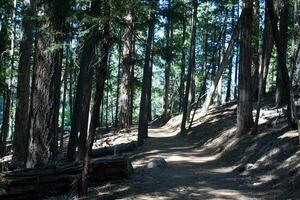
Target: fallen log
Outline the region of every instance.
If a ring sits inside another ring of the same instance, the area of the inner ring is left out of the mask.
[[[117,155],[123,153],[127,153],[133,151],[137,148],[137,143],[135,141],[131,141],[133,142],[119,144],[117,145],[112,146],[104,147],[98,149],[94,149],[91,154],[91,157],[94,158],[106,156],[111,155]]]
[[[56,196],[72,192],[77,193],[78,184],[78,180],[80,180],[82,169],[82,163],[74,163],[72,164],[62,164],[55,166],[50,166],[43,168],[21,170],[2,173],[0,175],[0,199],[41,199],[47,196]],[[105,181],[123,178],[127,178],[132,174],[133,170],[130,159],[126,156],[116,156],[112,157],[107,157],[95,159],[92,160],[89,167],[88,180],[89,186],[95,186],[99,185]]]

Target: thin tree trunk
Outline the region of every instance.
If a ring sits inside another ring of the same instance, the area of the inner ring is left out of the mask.
[[[232,54],[230,61],[228,76],[227,87],[226,96],[225,98],[225,102],[227,102],[231,100],[231,94],[232,78],[233,61],[233,58],[234,54]],[[232,6],[232,11],[231,28],[233,32],[234,29],[235,20],[234,22],[235,15],[235,8],[236,7]],[[235,5],[235,0],[233,0],[233,5]]]
[[[69,71],[70,65],[70,52],[69,47],[67,47],[66,52],[66,58],[65,69],[63,77],[63,91],[62,108],[61,123],[60,140],[60,151],[64,150],[63,149],[63,140],[65,125],[65,113],[66,105],[67,87],[67,77],[69,76],[70,70]]]
[[[205,29],[204,36],[205,34],[204,45],[204,61],[202,69],[203,73],[202,78],[202,83],[199,95],[197,102],[196,103],[195,109],[197,109],[198,103],[200,103],[198,100],[200,101],[202,96],[206,93],[207,87],[206,89],[207,81],[207,77],[209,72],[208,65],[208,45],[209,47],[208,40],[209,36],[208,29],[208,21],[209,15],[208,11],[209,9],[208,5],[207,5],[205,13],[205,26],[204,24]],[[192,120],[193,122],[193,119]]]
[[[259,82],[259,87],[257,104],[256,109],[257,109],[255,121],[252,131],[254,133],[258,132],[257,131],[259,120],[261,104],[262,98],[264,94],[265,90],[266,82],[268,74],[268,70],[271,56],[273,47],[273,45],[272,28],[270,22],[268,11],[269,10],[265,9],[265,22],[263,38],[262,50],[260,57],[260,61]]]
[[[122,52],[121,38],[122,36],[121,37],[121,32],[120,30],[120,35],[118,43],[118,49],[119,47],[118,54],[118,66],[117,83],[117,87],[116,102],[116,106],[115,110],[116,108],[115,117],[115,126],[117,126],[119,122],[118,118],[120,114],[119,111],[119,103],[120,85],[121,68]]]
[[[109,85],[110,84],[106,83],[106,104],[105,109],[106,107],[105,112],[105,126],[107,130],[109,126],[108,123],[108,117],[109,103]],[[108,78],[109,80],[109,76],[108,74]]]
[[[244,0],[244,11],[245,15],[243,15],[242,19],[241,30],[240,63],[239,78],[238,97],[237,120],[237,134],[246,134],[251,128],[253,124],[252,107],[252,102],[251,79],[251,63],[252,59],[251,52],[252,47],[251,40],[252,36],[253,4],[253,0]]]
[[[129,129],[130,123],[129,119],[130,117],[130,107],[131,87],[130,82],[131,74],[132,58],[132,54],[133,26],[133,22],[132,11],[128,11],[128,12],[124,19],[126,21],[127,27],[125,28],[124,39],[125,40],[123,48],[123,67],[121,80],[120,95],[120,128]]]
[[[5,156],[7,152],[6,151],[7,139],[9,131],[9,121],[11,106],[11,92],[8,85],[6,85],[5,94],[5,107],[3,115],[3,119],[1,129],[0,154],[1,157]]]
[[[166,49],[165,53],[166,59],[166,65],[164,75],[164,87],[163,106],[163,115],[164,121],[167,121],[169,117],[169,106],[170,108],[169,102],[170,82],[171,65],[172,61],[172,44],[173,40],[172,36],[173,28],[173,23],[171,17],[171,0],[168,0],[168,10],[166,26]]]
[[[192,26],[191,43],[190,50],[190,54],[188,71],[187,78],[186,89],[186,93],[184,98],[183,107],[183,113],[181,125],[181,134],[184,135],[186,131],[186,124],[188,112],[188,104],[189,100],[191,83],[192,75],[193,68],[195,68],[195,60],[196,40],[196,28],[197,14],[198,4],[198,0],[193,0],[193,7]]]
[[[130,107],[129,124],[131,125],[133,124],[133,120],[134,106],[134,96],[135,92],[134,88],[135,74],[135,60],[136,42],[136,38],[134,34],[133,38],[132,57],[132,62],[130,76],[130,86],[131,90],[130,103]]]
[[[153,47],[153,40],[155,28],[155,15],[157,3],[157,0],[150,0],[149,4],[152,7],[152,11],[150,15],[150,16],[147,39],[147,43],[145,55],[144,69],[143,73],[142,88],[141,96],[140,109],[139,115],[138,134],[138,144],[140,145],[144,143],[144,138],[145,140],[148,136],[148,116],[149,108],[148,104],[149,98],[149,94],[148,92],[151,86],[150,87],[151,78],[150,73],[151,75],[151,62],[150,64]]]
[[[236,25],[232,34],[231,39],[229,43],[227,48],[222,57],[223,58],[221,62],[220,66],[216,75],[209,90],[204,103],[201,111],[204,116],[207,112],[212,100],[214,94],[218,84],[221,76],[226,66],[230,56],[233,50],[234,46],[235,43],[238,37],[240,21],[244,14],[242,13]]]
[[[68,97],[69,109],[70,115],[70,119],[72,119],[73,111],[73,81],[74,81],[73,79],[73,75],[75,70],[74,65],[74,61],[72,55],[71,57],[72,53],[71,53],[70,57],[70,61],[69,78],[69,84]]]
[[[92,79],[92,66],[95,55],[96,48],[100,40],[100,36],[97,28],[95,26],[86,38],[84,44],[79,65],[80,67],[80,71],[78,79],[76,95],[73,108],[73,113],[71,123],[71,128],[70,137],[68,145],[67,159],[72,162],[75,158],[76,148],[78,144],[78,133],[80,129],[82,117],[82,113],[83,97],[89,93],[91,88],[88,82]]]
[[[110,26],[109,17],[106,20],[104,27],[103,40],[102,58],[100,64],[100,65],[97,70],[96,81],[97,79],[96,85],[95,96],[93,97],[94,99],[94,104],[92,110],[92,114],[90,123],[88,140],[86,145],[86,149],[84,157],[83,169],[81,179],[81,186],[79,195],[82,196],[86,196],[87,194],[87,175],[89,170],[88,168],[91,158],[91,154],[93,143],[95,136],[99,119],[100,108],[101,102],[103,98],[104,87],[107,74],[108,67],[109,51],[110,46],[109,42],[110,34]],[[105,11],[108,12],[107,10],[110,10],[108,9]],[[108,17],[109,13],[107,15]]]
[[[258,96],[259,88],[259,67],[260,69],[259,62],[259,38],[260,40],[259,34],[260,30],[259,23],[259,11],[260,7],[259,4],[259,0],[253,0],[253,19],[252,44],[252,61],[251,78],[252,84],[251,89],[252,87],[253,100],[257,100]]]
[[[149,98],[148,105],[148,121],[152,121],[152,80],[153,72],[154,58],[154,54],[152,50],[151,54],[150,65],[149,63],[150,67],[150,71],[149,75],[150,79],[150,82],[148,90],[148,100]],[[151,43],[153,49],[154,43],[154,37],[153,35],[152,45]]]
[[[180,81],[179,94],[179,107],[178,111],[182,111],[183,107],[184,91],[184,81],[185,77],[186,59],[186,50],[184,44],[185,46],[186,34],[186,21],[184,18],[183,24],[182,41],[181,61]],[[186,16],[185,10],[184,12],[184,16]]]
[[[79,160],[82,160],[83,159],[86,146],[87,136],[89,120],[90,108],[91,103],[92,87],[92,83],[94,71],[94,66],[93,69],[90,70],[89,75],[89,79],[86,80],[86,91],[83,97],[82,109],[80,127],[80,132],[78,144],[78,151],[79,151],[78,155]]]
[[[283,3],[283,7],[280,16],[280,29],[279,31],[277,27],[275,14],[273,4],[271,0],[267,0],[267,7],[269,15],[272,28],[272,31],[276,47],[277,47],[277,55],[278,63],[279,71],[278,69],[279,74],[278,74],[282,79],[281,85],[282,84],[284,84],[284,95],[280,98],[282,99],[287,98],[287,115],[289,127],[292,129],[296,128],[295,125],[295,113],[292,87],[288,73],[286,64],[287,60],[286,61],[287,55],[287,49],[288,27],[288,12],[289,14],[288,2],[284,1]],[[276,103],[278,106],[279,102],[282,102],[283,104],[284,100],[283,100]],[[278,87],[282,87],[279,84]]]

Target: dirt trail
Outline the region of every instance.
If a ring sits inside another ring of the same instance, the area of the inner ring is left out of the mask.
[[[207,151],[204,147],[197,147],[191,142],[184,138],[176,136],[175,133],[168,128],[160,128],[156,129],[150,129],[149,134],[150,137],[142,147],[136,152],[132,156],[135,173],[129,180],[122,180],[110,183],[102,187],[97,189],[97,193],[106,199],[137,199],[141,200],[145,199],[231,199],[235,200],[252,199],[269,199],[262,192],[255,189],[242,180],[237,173],[233,172],[234,167],[226,165],[224,162],[220,161],[216,155]],[[163,169],[147,169],[147,162],[156,157],[162,157],[168,162],[168,167]]]

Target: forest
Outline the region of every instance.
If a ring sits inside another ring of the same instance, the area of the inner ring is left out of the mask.
[[[300,0],[94,0],[0,0],[0,199],[300,199],[300,151],[299,147],[300,137]]]

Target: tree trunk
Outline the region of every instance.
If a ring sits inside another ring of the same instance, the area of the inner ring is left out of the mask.
[[[87,136],[89,120],[90,109],[92,90],[92,83],[94,71],[94,68],[90,70],[89,79],[86,80],[86,91],[83,97],[82,110],[80,126],[80,132],[78,144],[78,159],[81,160],[83,159],[86,146]],[[75,109],[74,112],[76,112]]]
[[[130,76],[130,86],[131,90],[130,103],[130,110],[129,121],[129,125],[133,125],[133,121],[134,105],[134,100],[135,88],[134,84],[135,78],[135,60],[136,42],[136,37],[134,34],[133,39],[132,56],[132,62]]]
[[[252,107],[252,103],[251,80],[251,65],[252,57],[251,53],[252,46],[251,42],[252,34],[253,10],[253,0],[244,0],[244,11],[245,15],[243,15],[241,23],[241,33],[240,56],[240,61],[239,78],[238,97],[237,120],[237,134],[245,134],[249,131],[253,124]]]
[[[91,88],[88,82],[92,79],[92,66],[96,51],[96,48],[100,40],[100,36],[97,28],[95,26],[85,39],[79,65],[80,66],[80,70],[78,79],[76,95],[73,108],[73,113],[71,123],[71,128],[70,137],[69,141],[68,146],[67,158],[72,162],[75,158],[75,151],[78,144],[78,133],[80,129],[81,124],[82,106],[84,101],[83,97],[89,93]]]
[[[120,88],[120,84],[121,68],[122,51],[121,38],[121,34],[120,32],[120,37],[118,43],[118,49],[119,47],[118,56],[118,66],[117,83],[117,88],[116,101],[116,105],[115,122],[115,126],[117,126],[119,122],[118,118],[119,116],[119,100]]]
[[[188,106],[190,93],[190,89],[192,82],[192,72],[194,67],[195,69],[195,60],[196,40],[196,28],[197,14],[198,4],[198,0],[193,0],[193,7],[192,26],[191,43],[190,50],[190,54],[188,72],[187,77],[186,90],[183,105],[183,115],[181,125],[181,134],[185,134],[186,130],[186,123],[188,114]]]
[[[227,48],[222,57],[222,60],[220,66],[216,75],[209,90],[204,103],[201,111],[204,116],[207,112],[212,101],[212,99],[217,87],[222,74],[228,62],[230,56],[233,50],[234,46],[235,43],[238,37],[239,31],[240,22],[244,15],[243,11],[233,31],[230,42],[229,43]]]
[[[293,30],[292,47],[293,53],[291,59],[291,84],[293,85],[295,73],[296,72],[297,64],[300,45],[300,42],[299,45],[296,44],[297,40],[297,33],[299,29],[299,25],[300,21],[299,17],[300,12],[299,14],[298,8],[299,0],[295,0],[294,2],[293,17]]]
[[[166,49],[165,53],[166,59],[166,65],[164,75],[164,87],[163,106],[163,115],[164,121],[167,121],[169,117],[169,102],[170,82],[171,65],[172,61],[172,49],[173,37],[172,39],[173,33],[173,23],[171,17],[171,0],[168,0],[168,9],[166,27]]]
[[[68,98],[69,107],[70,115],[70,119],[72,119],[73,111],[73,69],[75,72],[74,66],[74,62],[72,56],[70,56],[70,63],[71,65],[69,71],[69,91],[68,95],[69,99]]]
[[[271,0],[267,0],[267,7],[269,15],[272,28],[273,37],[274,37],[275,44],[277,48],[278,72],[278,76],[282,78],[282,82],[276,86],[284,88],[283,92],[284,92],[282,96],[280,96],[281,101],[280,101],[275,104],[279,105],[285,102],[285,97],[287,100],[287,115],[289,127],[292,129],[295,129],[295,113],[292,87],[288,73],[287,68],[287,59],[286,61],[287,55],[287,49],[288,27],[288,16],[289,10],[288,6],[289,6],[287,1],[283,1],[283,7],[280,16],[280,30],[278,30],[276,22],[276,18],[272,1]]]
[[[153,47],[153,40],[155,28],[155,15],[157,4],[157,0],[150,0],[150,6],[152,7],[152,11],[150,15],[149,25],[148,28],[147,43],[145,55],[144,69],[143,73],[142,88],[141,96],[140,109],[139,115],[138,134],[138,144],[140,145],[144,143],[144,138],[145,140],[148,136],[148,115],[149,109],[148,105],[149,97],[149,92],[148,92],[151,86],[150,84],[151,80],[151,62],[150,64]]]
[[[87,177],[89,169],[90,159],[91,161],[91,155],[93,143],[98,125],[99,125],[99,117],[101,101],[103,100],[103,96],[105,81],[107,77],[109,53],[110,43],[109,45],[110,33],[110,24],[109,17],[107,18],[104,26],[103,41],[102,58],[100,64],[100,65],[97,70],[96,81],[96,88],[94,96],[94,102],[92,110],[91,120],[90,123],[88,140],[86,144],[86,150],[84,153],[84,160],[82,173],[81,180],[80,196],[86,196],[87,194]],[[109,16],[109,9],[107,5],[106,7],[106,13],[107,11],[106,16]]]
[[[28,18],[34,16],[34,7],[35,3],[34,0],[24,1],[24,11],[26,14],[22,21],[23,33],[22,40],[20,44],[20,53],[18,74],[17,95],[17,99],[15,121],[15,131],[13,143],[14,154],[13,155],[13,161],[17,166],[22,167],[25,165],[26,157],[26,147],[28,135],[28,125],[29,111],[30,81],[30,70],[32,51],[33,35],[33,31],[32,21]]]
[[[181,59],[181,64],[180,79],[179,96],[179,107],[178,111],[181,112],[183,108],[184,90],[184,81],[185,77],[186,59],[186,50],[185,46],[186,34],[186,21],[184,18],[183,24],[182,41]],[[184,16],[186,16],[185,10],[184,12]]]
[[[67,86],[67,77],[69,76],[70,70],[70,68],[69,70],[71,64],[70,59],[71,61],[70,56],[71,58],[69,47],[67,47],[66,52],[66,60],[64,73],[63,78],[63,91],[62,108],[61,122],[60,139],[60,150],[62,153],[63,147],[63,142],[64,144],[63,137],[64,139],[65,115],[66,104]]]
[[[228,76],[227,86],[227,90],[226,93],[225,102],[227,102],[231,100],[231,96],[232,80],[233,65],[233,61],[234,55],[233,53],[230,60]],[[231,27],[232,31],[234,30],[235,20],[234,22],[235,16],[235,0],[233,0],[232,12]],[[233,51],[234,53],[234,50]]]
[[[105,109],[106,107],[105,112],[105,126],[108,131],[109,124],[108,126],[108,117],[109,103],[109,85],[110,84],[106,83],[106,104]],[[107,78],[109,79],[109,73]]]
[[[28,150],[26,166],[30,168],[33,167],[42,166],[54,161],[56,159],[57,145],[58,112],[60,88],[62,46],[52,51],[46,49],[53,44],[61,44],[62,40],[62,28],[65,18],[66,12],[69,6],[69,2],[65,0],[63,4],[58,1],[53,1],[48,4],[42,5],[38,8],[42,10],[45,9],[55,14],[48,20],[46,19],[42,20],[42,28],[46,30],[50,30],[55,33],[53,37],[48,37],[43,33],[39,32],[37,36],[36,65],[33,72],[32,93],[32,101],[30,117]]]
[[[259,34],[260,30],[259,23],[259,11],[260,7],[259,4],[259,0],[253,0],[253,18],[252,43],[252,59],[251,78],[252,84],[251,89],[252,87],[253,100],[257,100],[258,96],[259,84],[259,38],[260,40]]]
[[[207,77],[209,72],[208,63],[208,49],[209,45],[208,42],[209,36],[208,29],[209,25],[208,27],[209,9],[207,4],[205,14],[205,26],[204,24],[205,29],[204,33],[205,37],[204,42],[204,61],[202,69],[202,83],[199,95],[198,99],[201,101],[201,99],[199,99],[200,98],[206,93],[207,87],[206,89],[207,81]],[[195,109],[197,109],[198,103],[201,103],[197,100],[196,104]]]
[[[148,122],[151,121],[152,121],[152,83],[153,71],[154,59],[154,55],[153,50],[151,54],[150,64],[149,64],[150,66],[150,70],[149,75],[150,83],[148,89],[148,100],[149,98],[148,105]],[[154,43],[154,37],[153,35],[152,47],[153,49]]]
[[[1,129],[1,133],[0,150],[0,156],[2,157],[6,155],[7,151],[6,152],[7,139],[9,131],[9,120],[11,108],[11,92],[8,86],[9,85],[6,85],[5,94],[5,107],[3,115],[3,119]]]
[[[270,20],[267,7],[266,9],[265,7],[265,21],[263,39],[262,50],[260,57],[260,61],[259,82],[259,90],[257,104],[256,108],[257,110],[255,121],[252,132],[256,134],[257,131],[259,120],[260,111],[262,98],[265,92],[266,82],[268,74],[268,70],[271,56],[273,47],[272,26],[271,28]]]
[[[129,119],[130,115],[130,104],[131,88],[130,81],[131,75],[132,55],[133,26],[133,19],[131,11],[128,11],[128,12],[124,19],[126,22],[127,27],[126,25],[124,36],[124,40],[125,40],[123,48],[123,67],[121,80],[120,95],[120,128],[129,129],[130,123]]]

